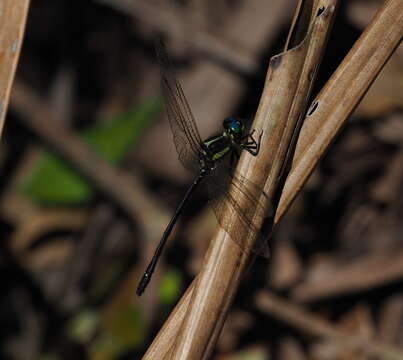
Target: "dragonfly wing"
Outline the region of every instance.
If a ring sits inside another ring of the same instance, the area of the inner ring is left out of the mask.
[[[163,95],[165,100],[167,114],[172,132],[175,145],[181,162],[185,168],[194,171],[199,168],[198,164],[198,160],[201,155],[201,145],[202,141],[196,125],[195,120],[181,86],[176,77],[175,72],[164,45],[161,41],[157,47],[157,57],[161,70],[161,79]]]
[[[263,222],[270,214],[271,208],[267,210],[267,205],[269,200],[263,190],[255,184],[239,174],[230,174],[229,166],[219,165],[208,178],[208,184],[209,194],[215,214],[220,225],[241,248],[243,251],[248,247],[248,242],[253,240],[256,235],[257,239],[252,249],[254,252],[265,257],[269,257],[269,249],[266,236],[260,231],[260,227]]]

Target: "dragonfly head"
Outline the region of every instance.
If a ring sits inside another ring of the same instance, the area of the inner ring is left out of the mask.
[[[233,139],[239,139],[243,136],[244,128],[244,124],[239,120],[233,117],[228,117],[223,121],[223,125],[226,135],[232,138]]]

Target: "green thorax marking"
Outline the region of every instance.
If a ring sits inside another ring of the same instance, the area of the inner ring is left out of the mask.
[[[203,150],[203,154],[207,157],[209,161],[213,161],[214,162],[219,160],[228,153],[231,149],[231,142],[225,134],[221,134],[209,138],[202,143]]]

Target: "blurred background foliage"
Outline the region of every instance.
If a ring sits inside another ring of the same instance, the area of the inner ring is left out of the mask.
[[[92,199],[93,193],[91,189],[91,185],[87,182],[61,159],[53,154],[45,151],[41,156],[32,172],[23,185],[23,192],[35,202],[48,205],[71,205],[87,202]],[[155,100],[127,112],[106,120],[87,129],[79,135],[85,143],[89,145],[96,153],[108,161],[113,164],[118,164],[131,147],[135,145],[136,141],[141,135],[144,130],[151,122],[159,109],[159,105]]]
[[[190,178],[178,161],[162,106],[158,67],[155,62],[154,43],[158,37],[165,39],[201,131],[206,136],[215,132],[227,115],[253,118],[263,86],[269,58],[282,50],[297,1],[195,0],[81,0],[32,0],[16,81],[25,84],[61,126],[60,143],[65,143],[67,132],[92,149],[117,177],[127,178],[136,197],[133,214],[85,175],[85,171],[47,144],[47,132],[39,133],[11,104],[1,144],[0,162],[1,176],[0,221],[2,238],[0,252],[1,282],[0,309],[1,359],[140,359],[198,269],[217,221],[206,205],[206,194],[198,192],[174,232],[152,284],[142,298],[135,297],[137,282]],[[367,359],[370,347],[355,351],[325,330],[323,326],[373,342],[389,344],[395,350],[403,347],[403,245],[402,241],[403,121],[403,49],[399,47],[379,76],[270,241],[271,260],[258,259],[246,277],[212,358],[221,360],[300,359]],[[352,0],[341,4],[316,86],[317,93],[370,21],[382,1]],[[276,306],[262,306],[255,300],[258,293],[278,295]],[[107,186],[128,194],[112,177]],[[283,315],[298,305],[299,316]],[[76,163],[80,164],[80,151],[75,151]],[[298,323],[297,316],[305,317],[306,323]]]

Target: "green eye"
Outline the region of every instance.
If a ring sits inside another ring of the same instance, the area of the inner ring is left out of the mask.
[[[241,126],[240,128],[239,124],[235,124],[237,125],[233,125],[231,128],[232,131],[236,133],[242,132],[241,131]]]

